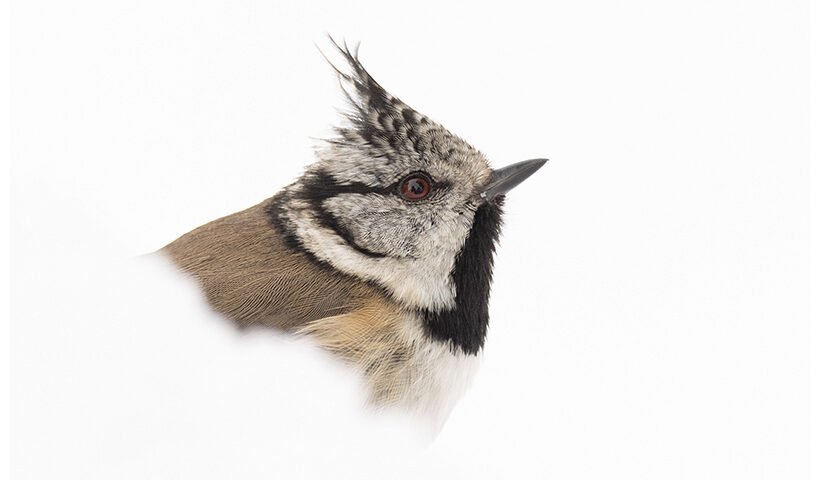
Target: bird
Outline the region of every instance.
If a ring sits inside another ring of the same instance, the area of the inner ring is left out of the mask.
[[[242,329],[258,325],[309,339],[362,376],[370,404],[378,409],[402,409],[442,425],[471,382],[482,356],[489,323],[488,305],[496,246],[500,232],[505,194],[547,163],[542,157],[492,170],[486,156],[459,137],[387,92],[361,65],[358,45],[352,48],[331,38],[332,48],[344,60],[341,68],[331,62],[349,106],[331,137],[318,146],[315,159],[295,181],[257,205],[200,226],[159,250],[197,283],[211,307]]]

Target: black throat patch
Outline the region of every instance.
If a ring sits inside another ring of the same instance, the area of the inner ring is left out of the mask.
[[[472,227],[462,249],[458,255],[451,275],[456,289],[455,308],[451,310],[434,312],[427,310],[422,312],[425,330],[435,339],[442,341],[449,342],[454,350],[460,349],[466,354],[476,354],[483,346],[485,340],[489,321],[488,304],[492,275],[495,247],[500,232],[503,197],[498,197],[495,201],[480,206],[476,212]]]

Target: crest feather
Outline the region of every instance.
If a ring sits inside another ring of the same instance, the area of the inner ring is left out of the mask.
[[[347,65],[343,68],[337,66],[322,52],[323,56],[338,75],[342,90],[352,109],[344,114],[345,124],[334,128],[339,137],[327,141],[332,144],[360,148],[364,147],[379,150],[368,152],[377,156],[390,158],[394,155],[420,155],[426,148],[422,135],[433,128],[444,131],[441,127],[416,111],[388,92],[368,73],[359,60],[357,44],[352,50],[344,40],[341,44],[329,36],[330,41]]]

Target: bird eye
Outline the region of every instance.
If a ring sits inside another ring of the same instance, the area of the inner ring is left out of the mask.
[[[400,193],[403,198],[410,200],[418,200],[427,197],[431,189],[431,181],[428,176],[422,173],[413,173],[406,177],[400,184]]]

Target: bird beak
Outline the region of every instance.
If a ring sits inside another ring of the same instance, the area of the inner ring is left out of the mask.
[[[482,201],[489,202],[498,196],[506,193],[513,188],[518,185],[540,168],[549,160],[545,159],[533,159],[516,163],[503,168],[492,171],[489,182],[484,186],[478,195]]]

